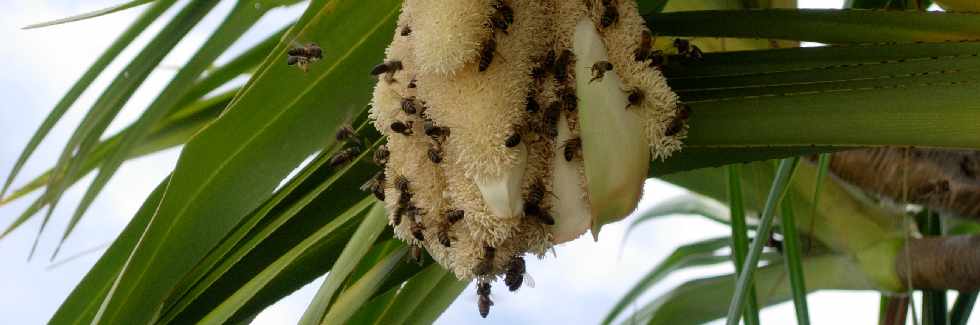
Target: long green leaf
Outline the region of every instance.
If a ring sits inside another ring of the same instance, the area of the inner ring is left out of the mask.
[[[783,237],[783,251],[785,258],[784,263],[787,269],[789,276],[794,305],[796,313],[797,323],[801,325],[806,325],[810,324],[809,315],[809,310],[807,300],[807,293],[804,272],[802,265],[803,255],[797,228],[797,224],[794,212],[792,196],[785,196],[780,204],[781,210],[781,217],[780,221]]]
[[[625,319],[621,324],[646,323],[656,325],[689,324],[701,324],[726,316],[728,302],[732,299],[732,293],[735,286],[735,275],[728,275],[692,280],[660,296]],[[807,275],[808,290],[814,291],[827,289],[848,290],[864,290],[871,289],[858,267],[852,264],[852,260],[845,256],[820,256],[805,259],[803,264]],[[766,294],[760,296],[760,306],[770,306],[790,299],[791,295],[786,280],[785,268],[778,263],[759,268],[759,272],[755,276],[755,287],[758,292]]]
[[[429,303],[425,299],[440,283],[447,275],[453,277],[443,267],[437,264],[432,264],[410,280],[399,290],[396,298],[383,310],[378,314],[374,324],[396,325],[403,324],[420,305]]]
[[[105,8],[68,17],[44,22],[33,24],[24,27],[21,29],[32,29],[67,23],[89,19],[113,13],[138,6],[151,2],[156,0],[132,0],[127,2]]]
[[[106,67],[115,57],[164,12],[177,1],[175,0],[158,0],[155,4],[140,15],[109,47],[86,71],[55,106],[35,132],[17,159],[0,192],[0,198],[4,197],[15,178],[21,170],[23,166],[49,132],[82,93]]]
[[[320,229],[312,236],[307,238],[299,245],[281,257],[257,276],[242,287],[226,301],[210,312],[201,322],[216,324],[225,322],[235,314],[247,301],[267,284],[279,273],[320,241],[332,234],[339,228],[359,215],[371,205],[372,200],[367,198],[357,205],[353,206],[325,227]],[[384,219],[383,210],[376,206],[367,213],[366,219]],[[370,226],[377,222],[371,221]]]
[[[216,5],[217,1],[201,0],[193,0],[184,7],[146,46],[123,70],[100,96],[72,134],[57,161],[51,181],[44,194],[49,205],[47,212],[41,222],[39,233],[31,250],[32,256],[40,236],[49,220],[67,186],[66,180],[70,180],[80,171],[82,163],[98,143],[102,134],[130,97],[171,49]],[[73,154],[77,159],[72,161]]]
[[[770,233],[775,208],[785,193],[798,160],[797,158],[788,158],[780,161],[779,167],[766,201],[760,220],[760,224],[745,261],[742,267],[742,271],[738,276],[733,298],[728,309],[727,325],[737,325],[741,317],[741,313],[744,309],[746,297],[753,282],[753,274],[757,266],[762,249]]]
[[[146,228],[151,221],[154,212],[163,195],[166,186],[169,182],[169,175],[150,194],[122,232],[89,271],[51,318],[48,324],[88,324],[95,315],[102,298],[108,293],[114,280],[122,270],[132,248],[136,246]]]
[[[335,263],[327,277],[317,292],[300,321],[300,324],[306,325],[319,323],[327,313],[329,304],[338,293],[338,290],[354,269],[357,264],[368,252],[372,245],[387,225],[386,211],[382,205],[376,204],[352,237]]]
[[[968,321],[977,300],[978,293],[976,290],[971,292],[959,292],[950,313],[950,325],[966,325]]]
[[[709,198],[694,194],[687,194],[667,199],[640,213],[630,224],[627,228],[622,240],[625,244],[633,230],[643,223],[663,217],[674,215],[695,215],[702,216],[710,220],[724,224],[728,224],[730,220],[729,214],[723,205]]]
[[[457,298],[470,282],[458,280],[453,274],[447,272],[440,282],[432,289],[426,297],[420,299],[423,303],[419,305],[409,314],[409,318],[403,324],[433,324],[443,313]]]
[[[976,13],[954,13],[907,11],[852,10],[801,9],[764,9],[760,10],[709,10],[652,14],[645,16],[648,27],[663,35],[776,39],[837,43],[900,42],[927,41],[939,42],[944,41],[974,40],[980,38],[980,22]]]
[[[375,292],[381,285],[394,267],[402,261],[409,248],[404,247],[394,252],[393,252],[364,275],[352,286],[346,290],[340,295],[324,317],[320,324],[344,324],[352,316],[363,303],[373,296]]]
[[[728,168],[728,200],[730,209],[731,223],[731,247],[736,276],[742,272],[749,245],[748,232],[748,228],[745,213],[745,207],[742,196],[740,165],[730,165]],[[756,290],[753,286],[748,294],[745,309],[745,315],[744,320],[746,325],[759,325],[759,310]]]
[[[680,172],[712,167],[719,167],[731,164],[754,162],[798,156],[805,156],[851,149],[855,149],[857,147],[837,146],[790,146],[768,147],[753,146],[747,147],[719,147],[704,146],[700,147],[687,147],[662,161],[658,160],[651,161],[650,169],[653,175],[660,176]]]
[[[635,302],[637,298],[658,282],[673,272],[684,268],[708,265],[721,263],[729,259],[729,256],[715,255],[715,251],[728,245],[729,241],[727,237],[709,239],[681,246],[651,270],[632,287],[611,309],[603,320],[601,324],[610,324],[629,306]]]
[[[122,275],[117,293],[108,300],[104,321],[111,323],[143,323],[149,316],[145,311],[155,309],[177,282],[248,213],[269,196],[280,180],[304,158],[325,143],[329,136],[351,111],[362,108],[368,97],[372,79],[365,71],[381,60],[382,50],[390,40],[398,10],[397,1],[376,2],[371,7],[352,0],[335,0],[325,3],[313,2],[293,30],[296,39],[332,45],[325,49],[324,59],[314,64],[306,75],[281,61],[289,43],[282,43],[224,114],[185,146],[166,195],[157,212],[156,223],[151,224],[146,240],[138,247],[126,273]],[[277,107],[270,107],[268,103],[284,103]],[[243,130],[251,131],[243,136]]]
[[[118,145],[110,149],[99,168],[99,172],[84,195],[71,218],[57,247],[52,255],[53,259],[90,205],[122,164],[130,156],[130,152],[151,132],[149,128],[175,109],[184,95],[191,89],[199,75],[248,30],[268,11],[268,6],[254,7],[255,1],[241,0],[212,34],[142,114],[126,131],[122,132]]]

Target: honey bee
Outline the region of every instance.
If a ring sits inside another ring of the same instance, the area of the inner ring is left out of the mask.
[[[370,73],[374,76],[385,74],[385,80],[390,83],[394,81],[394,74],[399,71],[403,69],[403,65],[401,61],[395,60],[386,61],[377,65],[373,67]]]
[[[418,213],[417,211],[413,211],[413,219],[414,219],[411,225],[411,232],[414,238],[420,241],[424,241],[424,234],[423,232],[425,229],[424,225],[416,219],[422,217],[417,215]]]
[[[567,79],[568,73],[567,69],[573,57],[573,53],[569,49],[564,49],[554,61],[553,70],[556,81],[563,82]]]
[[[443,158],[443,152],[439,145],[433,145],[428,149],[427,154],[428,157],[430,161],[436,164],[438,164],[442,162]]]
[[[370,191],[378,200],[383,201],[385,200],[384,186],[385,180],[385,174],[383,170],[378,172],[368,181],[361,186],[359,190],[366,191]]]
[[[490,298],[491,288],[489,282],[477,282],[477,291],[479,298],[478,303],[478,307],[481,317],[486,318],[489,313],[490,307],[494,305],[493,301]]]
[[[344,125],[336,132],[335,137],[337,141],[346,141],[360,148],[363,144],[357,136],[356,131],[349,125]]]
[[[543,122],[545,129],[545,133],[550,137],[556,137],[558,133],[557,125],[560,117],[561,107],[561,103],[557,101],[552,103],[545,109]]]
[[[413,77],[409,82],[406,87],[410,89],[412,89],[417,88],[417,84],[416,86],[417,81],[416,77]]]
[[[437,236],[439,243],[443,245],[445,247],[451,247],[451,239],[449,235],[449,231],[448,226],[441,226],[437,235]]]
[[[394,185],[396,189],[402,192],[409,192],[410,182],[407,177],[406,177],[402,175],[398,175],[394,180]]]
[[[632,106],[640,106],[645,97],[644,92],[638,88],[634,88],[629,91],[628,96],[628,103],[626,106],[627,109]]]
[[[287,52],[287,65],[295,65],[305,72],[308,70],[308,65],[321,59],[322,59],[322,50],[316,43],[308,43],[307,45],[300,47],[294,47]]]
[[[597,80],[601,80],[604,76],[605,72],[613,70],[613,65],[607,61],[598,61],[592,66],[591,71],[593,75],[589,82],[592,82]]]
[[[534,96],[529,94],[526,99],[527,103],[526,104],[525,109],[527,113],[532,114],[537,112],[541,109],[540,108],[539,104],[534,97]]]
[[[691,113],[691,110],[689,106],[682,104],[680,104],[674,118],[673,118],[665,131],[665,136],[672,136],[678,133],[683,130],[684,123],[689,117]]]
[[[534,281],[526,271],[526,264],[524,258],[519,256],[514,256],[508,263],[507,270],[505,274],[504,282],[505,284],[511,292],[517,291],[521,286],[525,281],[529,287],[534,287]]]
[[[406,25],[407,26],[403,26],[400,31],[400,36],[409,36],[412,32],[412,31],[411,27]]]
[[[381,144],[375,151],[373,157],[373,162],[380,166],[385,166],[387,163],[390,155],[390,151],[388,150],[387,145]]]
[[[401,101],[401,110],[405,113],[411,115],[418,113],[417,103],[414,96],[407,98],[403,98]]]
[[[409,136],[413,134],[413,121],[408,121],[404,122],[398,121],[394,121],[390,126],[391,130],[402,135]]]
[[[409,262],[414,262],[418,264],[418,265],[422,265],[423,263],[423,250],[421,246],[415,245],[414,244],[410,246],[409,255]]]
[[[499,30],[505,34],[508,34],[507,30],[514,20],[514,13],[512,8],[501,1],[497,1],[497,3],[493,6],[496,10],[491,17],[491,25],[495,30]]]
[[[341,165],[345,164],[354,160],[361,152],[360,148],[355,146],[356,147],[350,147],[339,151],[332,156],[329,161],[329,165],[331,168],[335,168]]]
[[[619,13],[617,7],[613,4],[613,0],[603,0],[602,3],[604,7],[603,13],[600,19],[600,24],[603,29],[607,28],[615,24],[619,17]]]
[[[580,137],[570,139],[566,140],[563,145],[563,154],[566,161],[571,161],[575,158],[581,155],[582,142]]]
[[[560,90],[558,95],[560,99],[561,105],[564,110],[569,112],[573,112],[577,110],[578,99],[575,93],[575,90],[570,87],[565,87]]]
[[[404,205],[400,204],[396,207],[395,211],[392,215],[392,225],[396,227],[399,226],[402,220],[402,216],[405,214],[408,207]]]
[[[486,70],[492,62],[494,58],[496,49],[496,40],[492,37],[483,42],[480,52],[480,56],[478,68],[478,71],[482,72]]]
[[[482,260],[475,266],[474,271],[475,275],[488,275],[492,271],[493,267],[493,263],[495,256],[495,248],[486,244],[484,247],[484,255]]]
[[[638,47],[634,54],[634,60],[638,62],[644,61],[649,57],[653,47],[653,43],[652,36],[649,30],[644,29],[641,34],[640,38],[640,42]]]
[[[505,139],[505,141],[504,145],[508,148],[512,148],[520,144],[521,140],[521,136],[520,133],[515,131],[509,136]]]
[[[425,134],[438,142],[440,142],[443,137],[449,136],[451,130],[447,127],[443,127],[437,126],[433,120],[426,118],[423,124],[423,129]]]
[[[449,223],[450,224],[454,224],[463,218],[465,213],[464,210],[458,209],[451,209],[446,212],[446,218]]]
[[[679,38],[674,40],[673,46],[677,49],[679,55],[687,59],[702,60],[703,58],[703,52],[695,45],[690,44],[689,40]]]
[[[542,209],[540,205],[543,200],[545,192],[544,185],[539,181],[531,185],[523,206],[525,216],[532,217],[536,219],[543,224],[548,225],[554,225],[556,220],[544,209]]]

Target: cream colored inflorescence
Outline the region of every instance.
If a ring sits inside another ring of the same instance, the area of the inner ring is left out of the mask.
[[[679,149],[686,130],[673,130],[679,105],[677,97],[667,86],[664,78],[645,56],[637,56],[643,36],[650,35],[632,0],[573,1],[511,0],[406,0],[385,62],[374,70],[380,77],[374,91],[370,117],[386,138],[390,156],[385,166],[384,198],[396,236],[417,247],[423,247],[438,262],[461,279],[477,278],[484,284],[502,276],[511,288],[515,274],[522,274],[514,262],[529,253],[540,257],[555,244],[575,239],[591,227],[595,236],[600,225],[626,216],[636,205],[650,158],[663,159]],[[608,61],[613,68],[601,74],[592,67],[599,61]],[[609,204],[607,197],[625,197],[626,202]],[[631,170],[625,173],[613,171],[624,166]],[[610,135],[608,129],[624,131]],[[641,143],[640,149],[627,143]]]

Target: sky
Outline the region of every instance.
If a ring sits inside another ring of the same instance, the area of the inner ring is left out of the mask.
[[[474,288],[470,285],[436,323],[441,324],[587,324],[599,322],[610,308],[634,283],[680,245],[729,233],[727,228],[697,217],[677,216],[642,224],[624,244],[623,235],[631,219],[604,227],[599,242],[594,242],[588,235],[557,247],[557,258],[528,259],[528,268],[537,285],[512,294],[499,289],[494,295],[495,304],[488,319],[478,317]],[[27,140],[55,103],[126,25],[135,19],[141,8],[81,22],[34,30],[20,30],[25,25],[115,5],[121,0],[48,0],[0,0],[0,60],[4,67],[0,79],[0,137],[0,180],[4,180]],[[47,261],[85,187],[79,185],[68,191],[41,239],[38,257],[27,262],[27,256],[40,224],[36,218],[0,242],[0,324],[44,324],[137,210],[152,188],[174,167],[180,149],[173,149],[127,162],[108,185],[64,246],[61,256],[54,263]],[[115,61],[65,116],[29,162],[15,184],[22,184],[51,165],[84,113],[108,83],[162,25],[157,22]],[[184,63],[230,8],[231,1],[225,1],[169,55],[131,99],[108,132],[114,132],[133,121],[175,73],[173,67]],[[869,292],[855,293],[821,292],[809,296],[812,324],[872,324],[877,320],[878,293]],[[295,324],[322,281],[322,277],[262,312],[255,320],[255,324]],[[259,40],[302,11],[301,5],[272,12],[231,49],[236,52]],[[730,272],[732,267],[727,264],[674,274],[643,295],[642,303],[692,278]],[[683,190],[657,180],[649,180],[638,211],[642,211],[667,198],[684,194]],[[792,304],[786,303],[763,310],[762,321],[770,325],[795,323]],[[0,207],[0,226],[6,227],[36,195]],[[800,7],[840,7],[842,1],[803,0]],[[69,261],[64,259],[91,250]],[[80,185],[92,180],[91,174]]]

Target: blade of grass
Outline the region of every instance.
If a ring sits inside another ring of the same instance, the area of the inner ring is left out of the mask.
[[[741,183],[741,174],[739,164],[728,165],[728,198],[730,210],[731,222],[731,242],[732,258],[735,265],[735,273],[737,277],[742,271],[748,249],[748,230],[745,213],[745,208],[742,196]],[[744,321],[746,325],[759,325],[759,307],[757,299],[757,294],[754,286],[750,287],[745,307],[745,313]]]
[[[757,266],[758,260],[765,242],[768,238],[772,225],[775,208],[785,193],[799,158],[787,158],[781,160],[765,204],[757,232],[742,268],[742,272],[738,276],[733,298],[729,306],[727,325],[738,325],[750,287],[753,282],[753,274]]]
[[[64,18],[33,24],[23,27],[24,30],[56,25],[89,19],[113,13],[138,6],[151,2],[156,0],[132,0],[127,2],[120,4],[97,10]]]
[[[935,42],[980,39],[980,21],[976,13],[960,13],[868,10],[804,9],[762,9],[758,10],[714,10],[661,13],[644,16],[649,27],[661,35],[776,39],[837,43],[902,42],[927,41]]]
[[[364,275],[353,285],[337,297],[336,301],[331,307],[320,324],[345,324],[349,318],[353,315],[362,304],[369,299],[383,282],[393,268],[402,261],[408,249],[406,246],[393,252]]]
[[[977,299],[978,293],[977,291],[973,291],[969,292],[959,292],[950,312],[950,325],[966,325],[973,310]]]
[[[810,324],[809,313],[807,299],[807,293],[804,272],[802,265],[802,252],[797,227],[796,219],[794,214],[792,196],[788,195],[783,197],[782,201],[780,204],[782,213],[780,221],[783,237],[783,252],[785,257],[784,262],[786,266],[789,276],[794,305],[796,313],[797,323],[801,325],[806,325]]]
[[[672,272],[689,267],[701,266],[721,263],[728,260],[728,256],[714,255],[713,252],[726,246],[729,242],[728,238],[722,237],[705,240],[681,246],[650,271],[640,280],[621,298],[614,305],[603,320],[601,324],[610,324],[629,306],[635,302],[637,298]]]
[[[274,263],[265,269],[257,276],[244,285],[227,300],[209,313],[201,322],[213,324],[223,323],[233,316],[247,301],[273,279],[277,273],[282,271],[294,261],[301,257],[306,251],[331,234],[339,227],[359,216],[371,206],[365,218],[370,219],[383,219],[383,208],[371,207],[374,200],[370,198],[366,198],[352,207],[325,226],[317,231],[314,235],[304,239],[302,243],[281,257]],[[369,225],[376,224],[372,220]]]
[[[223,53],[258,21],[272,7],[266,6],[255,7],[253,1],[239,1],[211,35],[161,92],[136,121],[122,133],[118,145],[110,149],[99,168],[99,172],[85,193],[70,219],[58,245],[51,256],[52,261],[66,240],[88,208],[121,165],[128,157],[130,153],[150,132],[150,127],[162,119],[177,107],[181,99],[194,85],[194,81]],[[92,136],[98,139],[100,132],[93,132]]]
[[[158,0],[155,4],[142,13],[100,56],[83,74],[59,101],[34,133],[17,159],[0,192],[0,198],[4,198],[13,181],[29,158],[43,139],[47,136],[50,131],[82,93],[122,50],[126,47],[141,33],[173,4],[177,0]]]
[[[331,269],[326,279],[316,293],[313,300],[302,316],[299,323],[305,325],[318,324],[327,312],[329,304],[339,292],[338,290],[351,273],[357,264],[367,253],[375,241],[387,225],[386,211],[382,205],[376,204],[352,237]]]
[[[101,135],[128,99],[172,48],[216,5],[218,1],[202,0],[192,0],[147,45],[113,81],[97,100],[69,139],[55,165],[54,172],[44,195],[49,206],[43,219],[30,254],[32,257],[42,233],[66,188],[66,180],[73,178],[80,169],[82,163],[98,143]],[[79,160],[71,161],[73,154]]]
[[[283,178],[304,159],[321,147],[349,113],[363,109],[374,79],[364,72],[381,60],[383,49],[392,37],[399,7],[397,1],[375,1],[373,6],[363,6],[362,2],[350,0],[333,0],[326,3],[313,1],[294,30],[297,39],[327,44],[322,40],[330,40],[331,50],[325,49],[324,57],[305,74],[281,62],[289,43],[281,43],[222,116],[199,133],[184,147],[170,186],[157,214],[159,222],[150,226],[149,237],[137,250],[129,272],[123,274],[119,291],[109,299],[105,321],[112,323],[144,323],[148,316],[145,310],[155,310],[180,279],[195,267],[197,263],[250,212],[268,198]],[[269,102],[285,103],[280,107],[269,109]],[[186,239],[189,232],[194,234],[194,240]],[[242,129],[253,131],[243,137]]]

